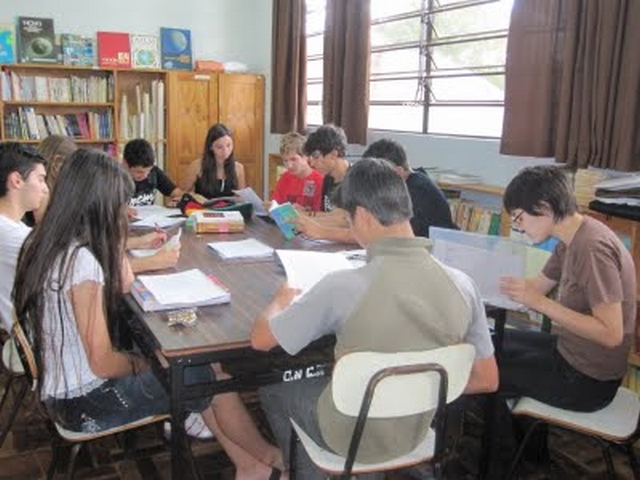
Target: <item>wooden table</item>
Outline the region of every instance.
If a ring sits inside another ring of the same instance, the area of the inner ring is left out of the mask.
[[[287,242],[276,226],[261,219],[256,219],[247,223],[245,233],[227,234],[197,234],[186,228],[181,238],[181,254],[176,270],[180,271],[195,268],[219,278],[231,291],[231,303],[198,308],[198,322],[192,327],[168,327],[166,312],[143,312],[131,296],[126,300],[133,312],[130,324],[134,341],[151,361],[155,372],[170,392],[172,428],[171,444],[172,466],[172,478],[184,478],[189,470],[194,477],[198,477],[184,428],[185,411],[184,404],[188,400],[230,391],[238,391],[281,380],[287,370],[293,368],[306,369],[333,361],[327,354],[332,353],[333,339],[321,339],[293,358],[279,348],[267,353],[254,351],[250,345],[249,338],[255,318],[269,303],[285,278],[283,268],[273,259],[222,260],[207,244],[214,241],[238,240],[253,237],[275,248],[315,250],[343,250],[354,246],[311,242],[298,237]],[[184,385],[184,368],[190,366],[207,364],[220,362],[235,376],[231,379],[190,386]]]

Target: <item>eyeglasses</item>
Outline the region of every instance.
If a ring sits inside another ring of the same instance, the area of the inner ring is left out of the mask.
[[[519,225],[521,219],[523,214],[524,214],[524,210],[521,210],[520,213],[519,213],[511,218],[511,221],[512,225]]]

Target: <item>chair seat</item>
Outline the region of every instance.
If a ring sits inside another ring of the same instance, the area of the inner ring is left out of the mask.
[[[68,430],[64,428],[55,422],[56,429],[62,438],[70,442],[84,442],[119,433],[129,430],[138,428],[146,425],[165,420],[171,417],[167,414],[160,415],[154,415],[143,418],[130,423],[99,432],[80,432]]]
[[[640,413],[640,400],[637,394],[626,388],[620,386],[613,401],[603,409],[589,413],[566,410],[554,407],[528,397],[521,397],[511,412],[515,415],[525,415],[538,418],[548,423],[575,430],[588,435],[594,435],[613,442],[623,442],[635,433]]]
[[[393,470],[407,467],[421,463],[429,460],[433,457],[435,448],[435,433],[433,429],[430,429],[424,440],[413,450],[407,454],[389,461],[377,463],[354,463],[352,473],[357,474],[380,471]],[[291,418],[291,422],[300,440],[313,463],[322,470],[334,474],[338,474],[343,472],[345,462],[345,458],[321,447],[305,433],[303,429]]]
[[[18,375],[24,374],[24,369],[21,362],[20,358],[13,339],[9,338],[4,344],[2,348],[2,362],[5,367],[12,373]]]

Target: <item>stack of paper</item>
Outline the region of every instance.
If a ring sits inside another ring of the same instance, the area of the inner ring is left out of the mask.
[[[247,258],[263,258],[272,256],[274,249],[271,247],[253,238],[250,238],[245,240],[236,241],[214,242],[208,243],[208,246],[214,250],[224,259]]]
[[[144,311],[152,311],[203,306],[230,302],[230,292],[216,277],[205,275],[199,268],[173,274],[161,275],[150,275],[138,276],[131,289],[131,293]]]

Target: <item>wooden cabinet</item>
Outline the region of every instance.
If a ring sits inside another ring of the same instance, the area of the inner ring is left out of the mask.
[[[168,146],[167,169],[169,175],[179,184],[183,183],[189,166],[194,160],[201,157],[207,132],[210,126],[219,122],[224,124],[233,130],[235,159],[244,165],[247,184],[262,196],[263,176],[264,113],[264,77],[252,74],[211,74],[195,72],[169,72],[168,77],[168,101],[167,105],[168,131]]]

